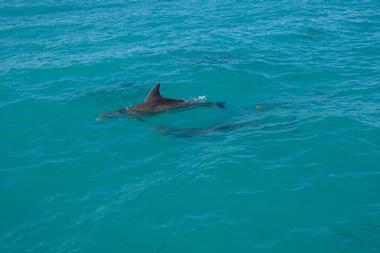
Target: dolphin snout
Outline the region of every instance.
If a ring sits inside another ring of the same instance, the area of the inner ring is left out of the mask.
[[[114,113],[112,112],[105,112],[107,113],[103,113],[99,115],[96,119],[96,122],[100,122],[110,118],[114,117]]]
[[[95,120],[96,122],[100,122],[105,120],[106,119],[101,116],[98,116]]]
[[[105,120],[108,119],[118,117],[125,115],[127,115],[126,113],[119,110],[120,111],[106,112],[101,114],[96,118],[96,122],[100,122]]]
[[[95,120],[97,122],[101,122],[107,119],[107,117],[106,117],[102,114],[98,116]]]

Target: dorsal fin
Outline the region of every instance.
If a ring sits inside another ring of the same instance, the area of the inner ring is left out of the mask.
[[[160,87],[160,83],[157,83],[157,84],[153,86],[153,87],[148,94],[144,101],[145,102],[147,102],[159,99],[160,97],[161,99],[160,90],[159,92]]]

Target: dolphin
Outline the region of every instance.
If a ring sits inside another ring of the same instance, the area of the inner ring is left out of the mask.
[[[137,119],[141,119],[143,116],[155,114],[166,111],[175,109],[191,107],[198,106],[202,106],[220,108],[224,108],[224,102],[219,102],[215,103],[211,102],[192,100],[186,100],[165,98],[161,96],[160,91],[160,83],[155,84],[146,97],[143,103],[138,104],[124,108],[122,108],[116,111],[106,112],[97,117],[96,121],[101,121],[110,118],[118,117],[123,116],[131,116]]]
[[[247,121],[243,121],[233,122],[233,121],[215,125],[210,127],[198,128],[180,128],[167,126],[163,126],[155,127],[154,130],[164,135],[185,138],[189,138],[209,135],[221,133],[227,133],[239,130],[244,128],[259,131],[269,131],[267,132],[276,131],[291,131],[298,132],[297,123],[296,119],[289,121],[274,123],[263,123]]]
[[[253,127],[256,125],[246,122],[240,122],[236,123],[225,123],[210,127],[200,128],[191,128],[183,129],[174,127],[164,126],[160,126],[153,129],[162,134],[171,136],[187,138],[187,137],[191,137],[202,136],[214,133],[224,133],[231,132],[238,129],[248,127]]]
[[[206,127],[190,128],[183,128],[168,126],[162,126],[154,127],[154,130],[159,133],[164,135],[183,138],[190,138],[218,134],[222,134],[237,131],[243,129],[249,129],[258,133],[268,132],[291,131],[298,133],[299,131],[297,124],[298,122],[297,118],[292,117],[283,119],[275,120],[272,119],[268,120],[268,116],[271,117],[271,114],[261,114],[261,116],[255,113],[260,113],[274,105],[281,105],[284,103],[256,104],[254,107],[244,111],[236,116],[229,117],[229,120],[225,122]],[[256,114],[254,118],[249,115]]]

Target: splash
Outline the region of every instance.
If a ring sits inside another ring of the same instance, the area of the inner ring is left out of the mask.
[[[207,96],[203,95],[201,95],[199,96],[193,100],[198,101],[205,102],[207,100]]]

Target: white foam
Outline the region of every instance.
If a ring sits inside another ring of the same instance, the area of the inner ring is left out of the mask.
[[[207,96],[203,95],[199,96],[193,100],[197,101],[206,101],[207,100]]]

